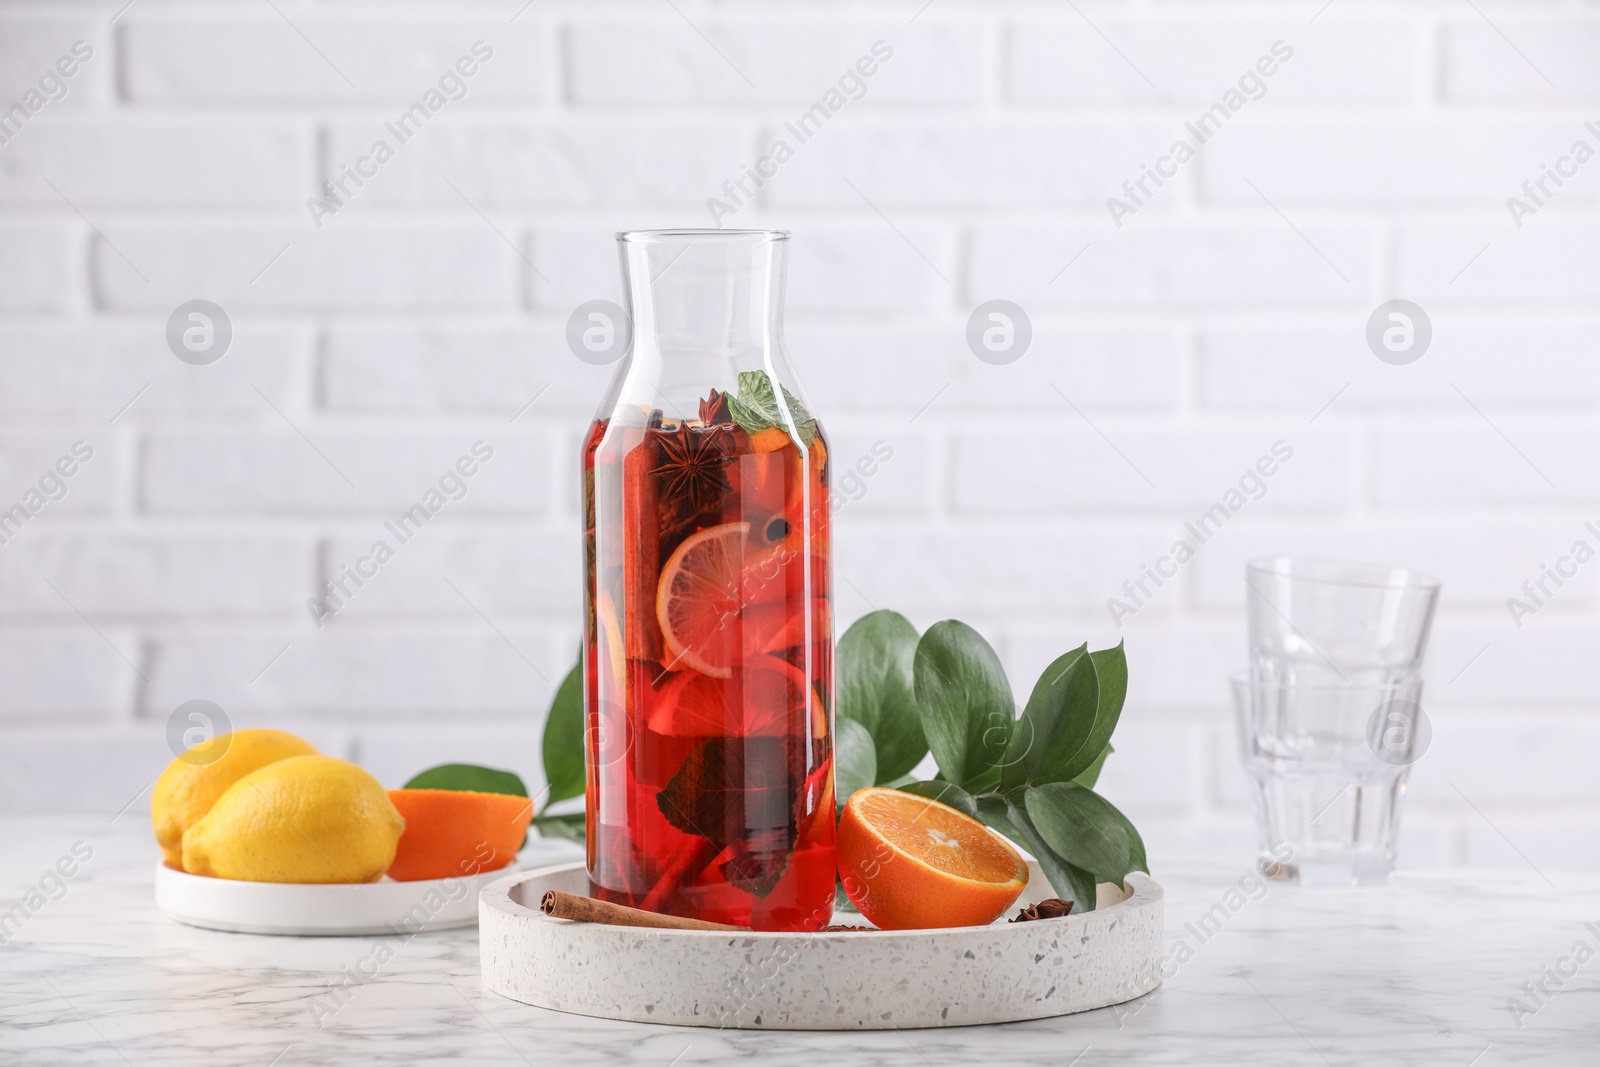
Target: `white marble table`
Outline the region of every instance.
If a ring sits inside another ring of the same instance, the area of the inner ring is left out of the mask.
[[[696,1065],[755,1058],[772,1067],[886,1063],[917,1067],[983,1063],[1097,1067],[1104,1064],[1429,1065],[1488,1067],[1504,1064],[1600,1065],[1600,878],[1547,872],[1555,887],[1531,873],[1402,877],[1388,890],[1340,891],[1273,886],[1256,900],[1227,893],[1247,870],[1155,871],[1168,892],[1167,938],[1175,953],[1181,937],[1192,951],[1159,991],[1129,1005],[1056,1019],[992,1027],[861,1033],[734,1032],[606,1022],[541,1010],[501,999],[480,986],[475,930],[444,932],[393,943],[393,958],[371,967],[380,938],[281,938],[225,934],[183,927],[155,912],[151,890],[155,849],[143,820],[133,813],[119,820],[0,820],[0,1010],[0,1064],[306,1065],[329,1064]],[[46,875],[75,845],[94,854],[67,879]],[[1571,953],[1580,941],[1595,955],[1579,965]],[[363,973],[343,993],[330,992],[345,975]],[[1550,993],[1533,997],[1523,986],[1543,980]],[[1506,1005],[1520,997],[1528,1012],[1515,1015]]]

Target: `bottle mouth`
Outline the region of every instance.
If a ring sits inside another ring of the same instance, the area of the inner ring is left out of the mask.
[[[657,243],[760,243],[788,241],[791,232],[782,230],[695,228],[621,231],[616,233],[616,240],[622,243],[638,244]]]

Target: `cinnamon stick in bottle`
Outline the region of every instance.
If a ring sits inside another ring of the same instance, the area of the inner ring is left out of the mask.
[[[654,615],[660,563],[659,524],[659,505],[656,479],[649,473],[656,465],[656,450],[651,431],[647,426],[641,433],[639,442],[627,452],[623,460],[624,589],[622,606],[624,641],[627,659],[659,662],[662,654],[660,632]]]

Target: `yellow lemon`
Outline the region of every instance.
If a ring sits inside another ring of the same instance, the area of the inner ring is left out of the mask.
[[[169,866],[182,867],[182,839],[184,832],[208,812],[217,799],[239,779],[269,764],[289,757],[318,754],[313,746],[298,736],[274,729],[247,729],[217,736],[192,747],[171,762],[154,784],[151,802],[151,816],[156,837]]]
[[[320,755],[303,755],[277,761],[244,776],[227,789],[205,816],[183,835],[183,868],[190,873],[237,880],[297,883],[363,883],[377,881],[393,862],[405,821],[375,777],[351,762]]]

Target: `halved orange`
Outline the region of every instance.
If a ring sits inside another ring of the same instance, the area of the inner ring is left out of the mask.
[[[688,737],[744,736],[783,736],[790,733],[804,706],[809,706],[812,737],[826,737],[827,721],[825,709],[802,671],[780,658],[762,655],[752,657],[726,679],[712,678],[694,671],[676,671],[653,697],[647,721],[649,729],[658,735]]]
[[[852,793],[838,823],[837,850],[840,877],[845,891],[862,915],[880,928],[894,930],[985,925],[995,920],[1016,900],[1028,882],[1028,867],[1016,850],[978,821],[942,803],[894,789],[867,787]]]
[[[714,678],[728,678],[743,649],[741,616],[749,606],[781,599],[785,593],[785,546],[754,546],[750,539],[750,522],[735,522],[709,527],[686,538],[663,566],[657,589],[656,614],[665,645],[664,666],[671,671],[687,667]]]
[[[505,867],[514,859],[532,819],[532,803],[529,797],[507,794],[435,789],[389,789],[389,798],[406,820],[388,876],[397,882],[468,876]]]

